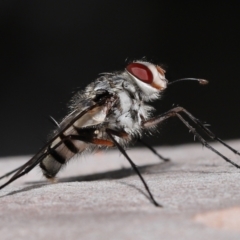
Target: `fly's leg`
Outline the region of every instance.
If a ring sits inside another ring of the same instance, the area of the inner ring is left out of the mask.
[[[11,175],[19,170],[21,167],[19,167],[7,173],[0,177],[0,180]]]
[[[44,153],[38,158],[33,158],[30,160],[25,164],[19,168],[14,170],[18,170],[6,183],[0,186],[0,190],[1,189],[8,185],[12,182],[21,177],[29,172],[36,166],[46,157],[48,153]],[[16,172],[14,171],[10,172],[12,173]],[[10,175],[10,173],[8,174]]]
[[[181,121],[197,138],[203,145],[212,151],[237,168],[240,168],[240,166],[237,164],[233,162],[211,146],[196,130],[196,129],[191,126],[179,113],[183,112],[194,122],[204,130],[207,134],[209,136],[216,140],[235,153],[239,154],[239,152],[228,145],[218,138],[207,128],[197,119],[191,115],[188,111],[181,107],[176,107],[165,113],[157,117],[155,117],[146,121],[142,123],[143,127],[148,128],[152,127],[162,122],[171,117],[176,116],[181,120]]]
[[[157,156],[162,160],[165,161],[170,161],[170,159],[168,158],[166,158],[162,156],[150,145],[141,139],[139,137],[138,141],[142,143],[145,146]],[[122,138],[126,139],[128,138],[128,134],[127,133],[123,131],[121,132],[111,129],[111,131],[112,135]]]
[[[186,121],[185,121],[181,115],[177,113],[176,115],[183,123],[197,138],[203,145],[220,156],[226,161],[233,165],[237,168],[240,168],[240,166],[233,162],[222,154],[216,150],[203,139],[190,124]]]
[[[114,132],[116,132],[111,130],[111,129],[106,129],[106,131],[108,135],[112,141],[119,150],[125,157],[129,162],[132,167],[137,174],[141,180],[145,188],[148,193],[151,200],[154,205],[158,207],[162,207],[154,198],[146,182],[139,171],[137,167],[127,154],[123,148],[115,139],[113,135],[115,135]]]
[[[240,155],[239,151],[236,150],[227,144],[222,140],[218,137],[203,124],[200,120],[196,118],[190,113],[185,109],[183,109],[183,112],[195,123],[212,139],[217,141],[224,145],[226,147],[234,153]]]
[[[168,158],[166,158],[161,155],[150,145],[146,142],[141,139],[138,139],[139,143],[140,142],[145,146],[157,156],[162,160],[166,162],[169,161],[171,160]]]

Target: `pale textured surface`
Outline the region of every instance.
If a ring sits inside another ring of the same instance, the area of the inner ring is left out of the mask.
[[[141,166],[141,172],[148,183],[157,201],[164,205],[164,208],[155,208],[145,196],[145,191],[138,177],[130,170],[127,161],[116,151],[86,156],[81,160],[77,161],[73,160],[59,176],[60,183],[46,185],[39,169],[37,168],[27,175],[0,191],[0,233],[1,239],[240,239],[240,170],[232,166],[199,144],[158,148],[159,153],[171,158],[171,162],[163,163],[145,148],[128,150],[129,154],[136,164]],[[19,158],[5,158],[0,160],[0,175],[17,167],[28,159],[26,156]],[[240,163],[240,158],[219,145],[214,145],[234,161]],[[240,141],[232,141],[228,143],[240,151]]]

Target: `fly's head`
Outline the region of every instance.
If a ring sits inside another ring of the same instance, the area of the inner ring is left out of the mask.
[[[166,89],[168,81],[166,80],[165,75],[165,70],[160,67],[160,66],[152,64],[153,63],[142,61],[137,61],[129,64],[125,69],[130,78],[133,80],[138,87],[144,100],[149,100],[147,101],[154,100],[158,98],[159,98],[160,93],[164,91]]]

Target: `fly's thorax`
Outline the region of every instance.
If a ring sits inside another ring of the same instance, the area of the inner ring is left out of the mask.
[[[132,81],[128,79],[128,77],[124,72],[112,78],[112,86],[113,86],[111,90],[114,90],[114,94],[117,96],[117,100],[111,109],[111,113],[108,117],[108,124],[109,128],[116,129],[122,129],[126,132],[131,135],[137,135],[141,134],[142,128],[141,124],[143,120],[148,119],[152,112],[153,108],[146,105],[141,96],[141,93],[136,85]]]

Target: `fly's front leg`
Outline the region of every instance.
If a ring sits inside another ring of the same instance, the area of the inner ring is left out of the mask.
[[[237,164],[233,162],[228,158],[219,152],[210,145],[196,130],[196,129],[191,126],[180,114],[180,113],[184,113],[196,124],[202,129],[203,129],[206,134],[213,139],[219,142],[229,149],[235,153],[239,154],[239,152],[231,147],[225,143],[220,139],[213,134],[208,128],[201,123],[201,121],[196,118],[185,109],[181,107],[176,107],[161,115],[157,117],[155,117],[143,122],[142,125],[145,128],[149,128],[153,127],[171,117],[172,117],[176,116],[196,137],[203,145],[218,155],[226,161],[228,162],[237,168],[240,168],[240,166]]]
[[[214,134],[210,129],[209,130],[203,122],[196,118],[190,113],[185,109],[183,109],[183,112],[195,123],[207,134],[210,138],[219,142],[229,149],[234,153],[240,155],[239,151],[236,150],[227,144],[221,139]]]
[[[149,128],[153,127],[162,122],[168,119],[168,118],[176,116],[176,113],[180,112],[184,110],[182,107],[178,107],[174,108],[165,113],[153,118],[147,120],[142,122],[142,126],[145,128]]]

